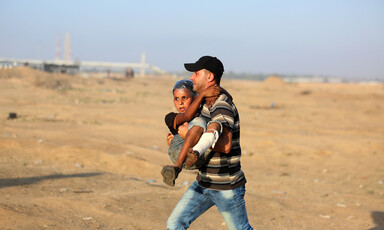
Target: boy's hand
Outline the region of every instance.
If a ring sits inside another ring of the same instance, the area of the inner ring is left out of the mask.
[[[178,127],[178,133],[182,139],[185,139],[186,135],[188,131],[189,126],[188,122],[185,122],[184,124]]]
[[[168,147],[170,145],[173,139],[174,135],[170,133],[168,133],[167,136],[167,141]]]
[[[206,98],[212,97],[216,97],[220,95],[221,90],[220,86],[216,85],[212,86],[206,89],[201,92],[202,96]]]

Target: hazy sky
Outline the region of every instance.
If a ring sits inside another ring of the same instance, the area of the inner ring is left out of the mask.
[[[93,61],[139,62],[143,51],[147,56],[147,62],[169,71],[183,71],[183,63],[196,61],[200,56],[209,55],[216,56],[223,61],[226,71],[256,73],[305,74],[313,74],[344,77],[363,77],[384,79],[384,0],[319,0],[315,1],[301,0],[246,0],[242,1],[208,0],[180,1],[174,0],[138,0],[134,1],[118,0],[101,1],[93,0],[68,0],[64,1],[44,0],[0,0],[0,57],[54,59],[58,33],[61,33],[62,44],[66,33],[70,33],[73,59]]]

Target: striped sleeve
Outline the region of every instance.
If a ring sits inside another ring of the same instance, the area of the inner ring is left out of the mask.
[[[211,120],[212,121],[220,122],[223,126],[225,126],[231,131],[233,130],[235,123],[235,115],[233,110],[231,106],[227,101],[227,99],[228,99],[226,95],[221,95],[218,100],[213,106],[210,110],[210,114]]]

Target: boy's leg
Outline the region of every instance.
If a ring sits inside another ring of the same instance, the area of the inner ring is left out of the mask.
[[[168,154],[170,159],[173,165],[177,160],[179,156],[181,150],[184,143],[184,139],[181,138],[180,135],[176,134],[173,138],[169,146],[168,150]]]
[[[163,180],[167,185],[174,186],[176,178],[177,178],[179,173],[181,172],[183,164],[187,155],[187,149],[195,145],[198,141],[200,137],[204,130],[202,127],[198,126],[193,126],[187,133],[183,146],[180,151],[179,157],[178,158],[176,162],[173,166],[166,166],[162,169],[161,173],[163,177]]]
[[[186,135],[183,146],[180,151],[180,154],[178,159],[174,165],[174,166],[178,167],[182,168],[181,167],[185,160],[187,156],[187,150],[193,146],[197,144],[201,136],[205,131],[207,122],[201,117],[196,117],[190,122],[189,123],[189,129]]]
[[[187,158],[185,164],[186,166],[190,167],[193,165],[195,165],[201,155],[202,156],[210,147],[214,147],[222,131],[222,125],[218,122],[210,122],[207,127],[207,130],[199,140],[193,147],[187,149]],[[195,150],[198,149],[198,151]]]

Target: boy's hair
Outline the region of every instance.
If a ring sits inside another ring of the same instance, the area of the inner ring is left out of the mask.
[[[175,90],[178,89],[180,90],[185,89],[189,90],[191,92],[192,96],[195,96],[196,94],[197,93],[193,91],[193,82],[191,80],[187,79],[182,79],[184,80],[180,80],[176,82],[173,88],[172,92],[173,94]]]

